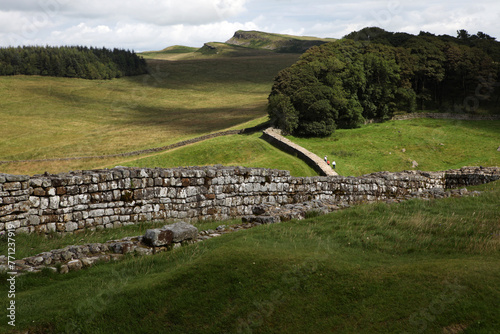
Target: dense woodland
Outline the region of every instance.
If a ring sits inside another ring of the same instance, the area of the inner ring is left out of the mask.
[[[417,110],[437,110],[457,112],[476,112],[480,109],[499,110],[500,86],[496,83],[500,73],[500,43],[490,36],[481,32],[473,36],[464,30],[457,31],[457,37],[437,36],[422,31],[418,36],[404,33],[391,33],[379,28],[366,28],[358,32],[354,32],[337,41],[309,49],[297,63],[279,73],[275,80],[269,99],[268,112],[275,124],[287,133],[305,136],[328,136],[337,128],[350,128],[359,126],[367,119],[387,119],[397,112],[413,112]]]
[[[88,79],[110,79],[125,76],[137,75],[146,73],[146,63],[144,59],[133,52],[119,49],[91,48],[79,46],[73,47],[56,47],[25,46],[21,47],[16,47],[0,48],[0,75],[35,75],[65,77],[72,77]]]

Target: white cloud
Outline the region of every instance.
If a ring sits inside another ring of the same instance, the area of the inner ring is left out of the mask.
[[[62,15],[67,15],[73,17],[83,17],[96,20],[101,19],[115,21],[121,21],[125,20],[160,25],[193,24],[205,24],[219,21],[238,14],[244,11],[245,0],[132,0],[86,0],[84,1],[72,1],[61,7],[60,11]],[[61,1],[59,0],[49,0],[52,1]]]
[[[480,31],[500,38],[500,3],[496,0],[483,0],[477,3],[466,0],[444,0],[437,3],[432,0],[413,1],[393,0],[359,0],[350,2],[333,0],[130,0],[0,0],[0,45],[41,44],[59,45],[73,44],[128,48],[138,50],[157,50],[173,44],[200,46],[207,41],[225,41],[238,29],[338,38],[367,26],[378,26],[387,30],[417,33],[422,30],[434,33],[455,35],[457,29],[465,29],[472,33]]]
[[[113,27],[103,25],[99,26],[90,26],[84,23],[80,23],[63,31],[53,31],[49,39],[49,44],[53,45],[64,44],[70,45],[77,44],[112,47],[118,47],[132,49],[139,51],[158,50],[175,44],[187,45],[189,40],[189,45],[194,46],[202,46],[205,42],[214,41],[224,41],[230,38],[236,30],[254,30],[258,28],[252,22],[244,23],[233,23],[225,21],[201,25],[186,25],[180,24],[163,27],[151,24],[138,23],[140,24],[120,23]]]

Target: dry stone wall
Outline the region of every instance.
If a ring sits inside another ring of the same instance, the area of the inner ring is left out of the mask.
[[[421,113],[410,113],[402,115],[397,115],[392,118],[392,120],[406,120],[420,118],[448,119],[459,120],[500,120],[500,115],[478,115],[462,113],[435,113],[423,112]]]
[[[269,127],[263,131],[263,138],[270,143],[284,151],[294,155],[304,161],[319,174],[323,176],[335,176],[339,175],[322,159],[315,154],[300,146],[294,143],[281,135],[281,130],[271,127]]]
[[[428,195],[429,191],[490,182],[500,178],[500,168],[469,167],[442,172],[430,172],[410,171],[399,173],[382,172],[358,177],[293,177],[286,171],[252,168],[212,166],[169,169],[121,168],[72,172],[54,175],[48,174],[31,176],[0,174],[0,235],[13,228],[18,233],[47,233],[51,232],[71,233],[87,229],[100,229],[117,227],[144,221],[182,220],[186,221],[209,220],[220,220],[251,215],[256,205],[267,204],[278,206],[311,201],[327,201],[340,206],[366,202],[414,197]]]

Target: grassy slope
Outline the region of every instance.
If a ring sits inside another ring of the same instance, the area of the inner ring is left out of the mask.
[[[16,160],[111,154],[166,145],[185,139],[228,128],[265,115],[266,100],[275,74],[281,69],[295,62],[299,55],[275,55],[264,57],[236,58],[217,58],[177,61],[150,60],[151,75],[105,81],[92,81],[75,79],[19,76],[0,78],[0,160]],[[72,168],[90,168],[89,164],[80,164],[68,163],[45,164],[44,169],[53,172],[62,171]],[[37,163],[20,167],[28,173],[43,171]],[[0,171],[16,173],[16,166],[0,165]]]
[[[405,121],[392,121],[384,123],[368,125],[358,129],[346,130],[337,130],[330,138],[302,138],[288,137],[293,141],[322,157],[326,154],[330,159],[336,161],[338,174],[358,176],[376,171],[399,171],[412,168],[412,161],[416,161],[420,170],[430,171],[479,165],[488,166],[500,166],[500,154],[497,150],[500,138],[500,121],[464,121],[446,120],[416,119]]]
[[[226,42],[227,44],[243,46],[256,49],[260,49],[275,50],[279,52],[301,51],[303,52],[309,47],[323,43],[334,41],[336,39],[330,38],[321,38],[305,36],[297,36],[282,34],[269,33],[257,31],[237,31],[235,35],[231,39]]]
[[[221,164],[228,166],[260,167],[276,169],[283,169],[290,170],[293,176],[313,176],[318,174],[304,162],[288,154],[281,151],[260,138],[261,134],[258,133],[250,135],[239,135],[216,138],[170,151],[139,159],[131,157],[131,161],[123,162],[122,165],[136,167],[162,167],[166,168],[180,166],[211,165]]]
[[[131,258],[119,263],[102,265],[89,269],[64,275],[46,273],[19,277],[16,284],[17,329],[36,328],[40,333],[77,332],[83,333],[152,332],[187,333],[422,333],[439,333],[467,329],[467,333],[493,333],[500,325],[499,259],[500,239],[498,204],[500,200],[500,182],[480,187],[489,190],[478,197],[424,201],[417,200],[391,205],[381,204],[365,205],[311,219],[264,226],[228,235],[151,257]],[[6,300],[6,291],[0,293],[3,305]],[[4,320],[0,329],[8,329]]]

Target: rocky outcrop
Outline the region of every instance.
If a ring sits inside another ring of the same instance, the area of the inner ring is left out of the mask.
[[[244,31],[240,30],[235,32],[232,38],[225,42],[228,44],[260,49],[271,50],[283,53],[303,53],[308,49],[314,46],[318,46],[332,41],[335,39],[304,38],[296,36],[275,34],[257,31]]]

